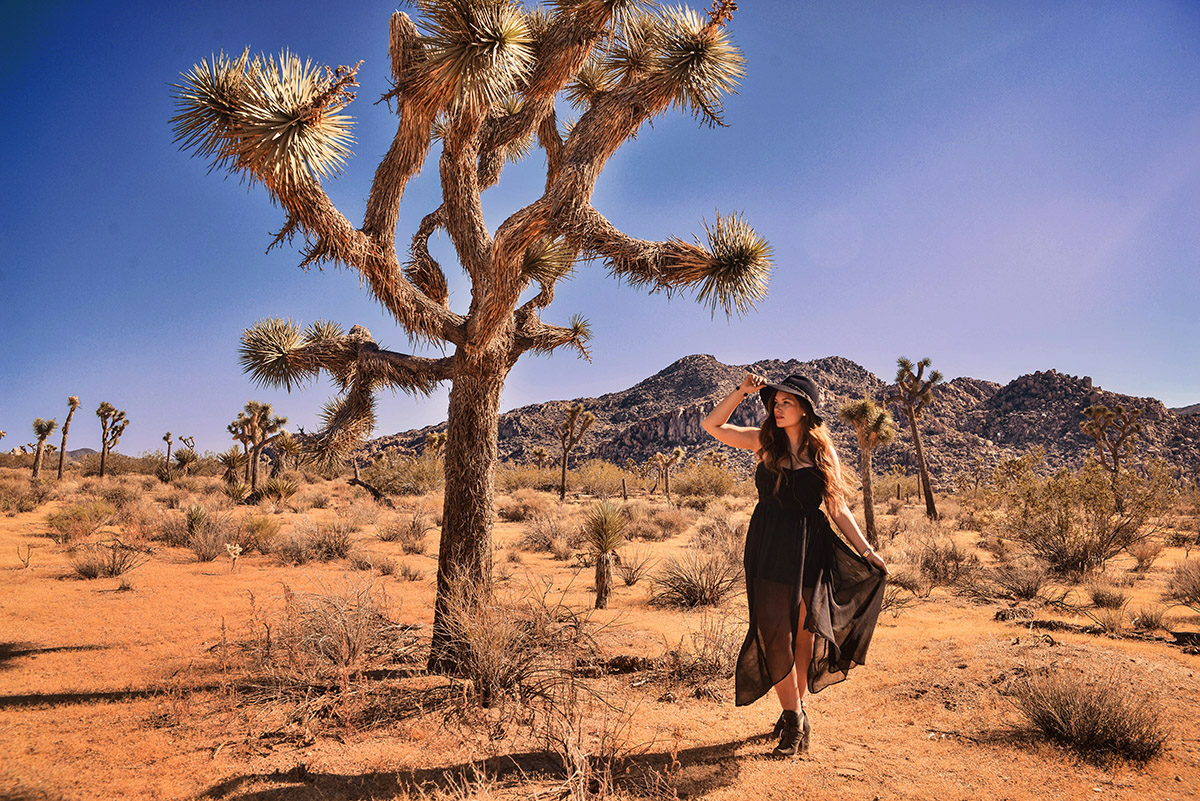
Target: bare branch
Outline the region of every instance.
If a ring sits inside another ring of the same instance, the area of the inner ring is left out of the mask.
[[[410,250],[411,257],[404,269],[405,276],[430,299],[444,306],[448,306],[448,288],[445,276],[439,265],[428,251],[428,240],[438,228],[444,227],[444,207],[440,206],[436,210],[425,216],[412,239]]]

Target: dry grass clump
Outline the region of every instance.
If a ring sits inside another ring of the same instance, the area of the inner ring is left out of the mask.
[[[617,495],[621,492],[622,484],[622,479],[625,475],[621,468],[614,464],[597,459],[593,459],[585,462],[570,472],[569,486],[580,492],[599,497],[605,497]]]
[[[518,543],[518,547],[523,550],[533,552],[553,553],[558,549],[569,548],[569,541],[572,534],[572,526],[568,519],[559,514],[548,514],[537,516],[529,520]]]
[[[503,520],[511,522],[520,522],[547,515],[551,505],[550,501],[544,494],[528,488],[522,488],[513,493],[511,497],[501,500],[497,505],[497,514]]]
[[[693,546],[702,550],[721,555],[732,563],[741,561],[744,548],[747,527],[745,523],[735,523],[731,516],[725,515],[702,520],[691,537]]]
[[[498,492],[510,493],[525,488],[547,491],[555,487],[555,480],[554,471],[550,468],[539,468],[535,465],[506,462],[497,465],[495,472],[495,485]]]
[[[1132,623],[1136,629],[1143,631],[1150,631],[1165,630],[1167,626],[1166,608],[1160,605],[1141,606],[1132,614]]]
[[[349,555],[353,543],[352,534],[358,528],[350,520],[343,518],[337,518],[324,524],[314,524],[306,519],[301,527],[307,527],[314,552],[314,558],[324,561],[345,558]]]
[[[383,576],[389,576],[395,574],[397,570],[397,565],[396,561],[385,555],[363,550],[352,550],[348,557],[349,564],[355,570],[375,572]]]
[[[272,543],[281,530],[282,523],[278,517],[267,515],[251,514],[243,518],[237,538],[237,544],[241,546],[244,551],[254,550],[264,554],[270,553],[272,549]]]
[[[681,496],[692,496],[705,499],[728,495],[734,492],[738,482],[732,473],[724,467],[708,462],[696,462],[687,465],[673,473],[671,481],[672,491]]]
[[[741,576],[741,570],[722,555],[688,551],[680,556],[670,558],[659,573],[652,577],[655,589],[651,600],[654,604],[691,608],[699,606],[717,606],[732,592]]]
[[[52,537],[58,544],[67,544],[88,538],[116,519],[116,509],[112,504],[102,500],[86,500],[76,503],[67,505],[47,515],[46,522],[50,528]]]
[[[634,507],[637,511],[633,511],[627,533],[628,538],[655,542],[664,541],[684,532],[696,519],[696,511],[666,506],[647,511],[640,507]]]
[[[271,545],[271,552],[281,563],[298,566],[306,564],[316,558],[316,551],[310,532],[305,529],[297,528],[289,531],[276,538]]]
[[[1185,559],[1175,565],[1167,580],[1167,586],[1164,599],[1187,606],[1200,614],[1200,560]]]
[[[435,528],[424,509],[417,507],[406,517],[391,516],[376,524],[376,537],[385,542],[397,542],[405,554],[424,554],[426,549],[426,534]]]
[[[415,496],[424,495],[442,490],[444,480],[443,463],[430,455],[416,456],[388,450],[362,471],[362,480],[388,495],[399,496]]]
[[[187,538],[187,547],[191,549],[200,562],[210,562],[227,553],[225,546],[236,542],[240,538],[229,513],[194,503],[184,509],[183,520]]]
[[[85,579],[120,576],[145,563],[149,558],[142,549],[126,545],[118,541],[108,543],[86,544],[72,548],[70,555],[72,566],[76,574]]]
[[[923,577],[932,584],[951,586],[964,581],[979,568],[979,560],[975,554],[967,552],[947,537],[933,537],[922,542],[917,553],[917,566]]]
[[[1088,594],[1093,605],[1100,609],[1123,609],[1129,600],[1128,594],[1115,587],[1100,583],[1095,583],[1088,587]]]
[[[47,500],[50,494],[50,489],[48,484],[42,481],[33,481],[23,476],[6,476],[0,479],[0,512],[10,515],[31,512]]]
[[[654,559],[644,550],[636,548],[628,548],[620,556],[615,568],[617,574],[622,580],[626,586],[634,586],[644,577],[655,563]]]
[[[1017,708],[1031,724],[1046,736],[1092,759],[1109,760],[1114,758],[1143,763],[1162,753],[1170,731],[1163,720],[1157,700],[1136,693],[1127,676],[1094,676],[1076,670],[1066,671],[1049,670],[1014,681],[1011,687],[1011,696]]]
[[[707,613],[702,616],[699,627],[689,633],[686,646],[683,637],[674,648],[670,649],[660,663],[663,681],[671,692],[681,685],[692,689],[691,695],[702,698],[719,699],[723,694],[721,689],[713,686],[713,682],[723,682],[733,677],[744,632],[743,628],[725,615]]]
[[[1164,547],[1163,543],[1156,539],[1147,539],[1130,544],[1127,549],[1130,555],[1134,557],[1136,563],[1134,570],[1139,573],[1146,573],[1161,554]]]
[[[320,668],[332,666],[340,671],[351,672],[362,668],[369,657],[390,654],[398,641],[406,640],[407,627],[400,626],[390,617],[390,603],[384,588],[371,574],[358,574],[359,577],[347,576],[336,586],[318,584],[318,592],[295,592],[284,585],[284,617],[279,630],[279,643],[287,653],[291,666]]]

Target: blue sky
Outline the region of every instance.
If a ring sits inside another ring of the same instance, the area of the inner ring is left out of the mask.
[[[726,128],[711,130],[678,113],[659,119],[619,153],[602,176],[593,202],[619,227],[640,238],[692,237],[715,212],[741,211],[776,249],[770,298],[744,319],[714,318],[686,297],[649,296],[613,281],[596,263],[559,288],[545,319],[563,323],[577,311],[592,321],[594,361],[526,355],[509,376],[503,407],[621,390],[687,354],[707,352],[728,363],[842,355],[889,379],[897,356],[928,357],[950,378],[965,375],[1004,383],[1026,372],[1056,368],[1119,392],[1157,397],[1172,407],[1199,402],[1200,269],[1200,4],[1193,2],[743,2],[730,27],[748,62],[743,87],[727,101]],[[263,191],[220,176],[172,145],[170,84],[194,62],[218,51],[293,52],[333,66],[364,60],[355,104],[356,157],[328,191],[350,219],[360,221],[373,170],[394,133],[395,118],[374,100],[387,90],[387,21],[394,4],[256,1],[250,3],[18,2],[0,41],[0,88],[7,114],[0,171],[0,424],[5,448],[29,441],[33,417],[65,417],[67,395],[82,397],[70,444],[98,448],[99,427],[92,412],[103,399],[127,410],[131,423],[118,449],[130,454],[160,446],[164,431],[193,435],[202,451],[228,447],[224,426],[250,398],[274,401],[277,411],[311,430],[330,388],[323,382],[289,394],[255,388],[240,372],[235,354],[241,331],[265,315],[364,324],[383,344],[406,351],[407,337],[371,302],[353,274],[336,270],[302,272],[294,248],[263,253],[283,219]],[[489,227],[538,195],[544,166],[537,152],[484,197]],[[445,391],[426,399],[382,398],[378,433],[391,433],[444,419]],[[401,242],[437,203],[436,157],[407,192],[399,228]],[[470,288],[451,273],[452,306],[464,310]]]

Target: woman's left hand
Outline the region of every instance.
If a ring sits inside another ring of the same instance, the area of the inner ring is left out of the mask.
[[[872,547],[862,556],[868,563],[881,570],[885,575],[890,576],[890,571],[884,561]]]

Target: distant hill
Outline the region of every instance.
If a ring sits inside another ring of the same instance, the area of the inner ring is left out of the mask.
[[[499,417],[499,452],[501,459],[526,461],[534,448],[543,447],[553,456],[559,448],[551,425],[571,403],[580,402],[597,417],[571,458],[600,457],[621,463],[629,457],[641,462],[654,453],[682,446],[691,457],[721,446],[703,431],[700,421],[750,370],[776,380],[797,372],[810,376],[823,387],[825,394],[822,411],[845,462],[857,464],[857,446],[852,429],[836,419],[839,405],[867,394],[880,400],[894,387],[845,357],[832,356],[806,362],[766,360],[746,365],[725,365],[710,355],[686,356],[628,389],[596,397],[549,401],[513,409]],[[1139,457],[1159,456],[1183,469],[1200,469],[1200,414],[1168,409],[1158,400],[1121,395],[1095,387],[1089,377],[1078,378],[1050,370],[1021,376],[1005,385],[961,376],[935,388],[935,400],[919,423],[932,474],[943,480],[972,471],[978,465],[988,466],[1042,444],[1052,464],[1078,466],[1095,445],[1079,428],[1083,409],[1095,403],[1121,404],[1143,408],[1144,432],[1135,449]],[[916,471],[909,427],[898,406],[892,410],[900,429],[896,442],[875,451],[876,470],[886,472],[893,464]],[[445,429],[443,424],[377,438],[363,449],[371,455],[396,447],[422,451],[426,432]],[[756,425],[766,412],[756,397],[740,405],[731,421],[744,425]],[[750,453],[727,451],[748,465]]]
[[[1170,410],[1176,414],[1181,415],[1191,415],[1200,414],[1200,403],[1196,403],[1188,406],[1171,408]]]

